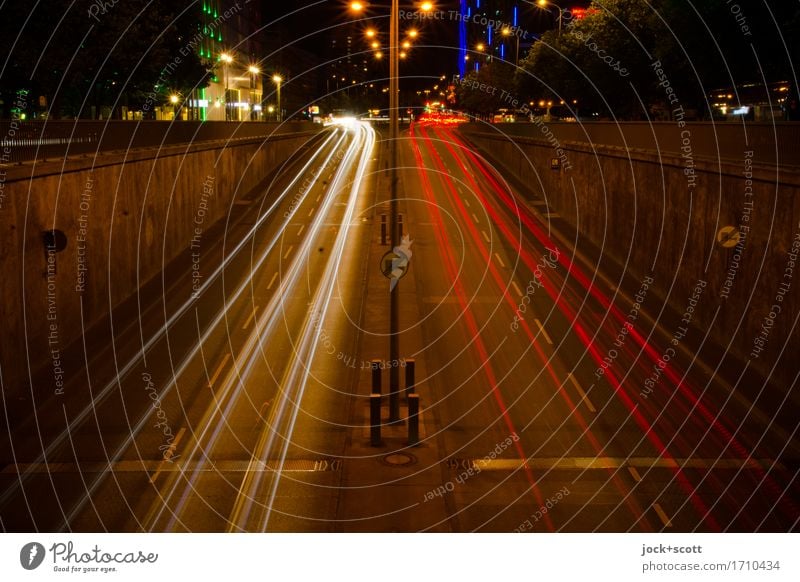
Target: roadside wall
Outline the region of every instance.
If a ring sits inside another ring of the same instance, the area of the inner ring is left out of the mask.
[[[800,148],[773,134],[771,146],[768,140],[729,135],[725,144],[726,158],[698,156],[693,145],[714,143],[714,127],[693,127],[688,134],[673,129],[661,131],[653,149],[633,149],[597,142],[561,140],[558,127],[552,133],[556,140],[534,125],[515,129],[513,138],[503,134],[505,126],[463,125],[461,133],[497,166],[511,172],[547,201],[549,211],[558,213],[597,247],[640,280],[652,272],[655,281],[653,290],[678,313],[684,313],[698,281],[707,281],[691,324],[709,333],[721,345],[782,385],[792,385],[798,365],[773,367],[782,349],[789,354],[800,354],[800,334],[793,330],[800,306],[800,263],[795,264],[800,246],[800,167],[774,163],[776,152],[784,157],[796,156]],[[561,169],[551,169],[552,158],[561,158]],[[628,129],[622,123],[616,131],[624,136]],[[727,247],[720,243],[720,238],[729,240]]]
[[[191,245],[193,239],[226,215],[234,198],[245,195],[313,136],[317,131],[306,131],[260,139],[246,139],[145,149],[0,168],[0,273],[3,331],[0,335],[0,359],[5,390],[10,393],[25,386],[29,364],[32,372],[44,365],[53,365],[55,390],[58,386],[58,358],[61,351],[81,336],[82,326],[91,325],[104,317]],[[66,246],[62,252],[47,252],[42,232],[57,229],[66,234]]]

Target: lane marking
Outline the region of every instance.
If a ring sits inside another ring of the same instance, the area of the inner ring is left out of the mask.
[[[551,338],[545,329],[542,324],[538,319],[534,318],[534,321],[538,327],[542,335],[548,344],[552,345],[553,343]]]
[[[284,260],[286,260],[292,251],[293,250],[293,246],[290,246],[287,250],[283,257]]]
[[[270,281],[267,287],[267,290],[270,290],[272,287],[278,275],[278,272],[275,272]]]
[[[524,465],[529,468],[539,470],[573,470],[577,469],[596,470],[635,468],[648,470],[681,468],[685,469],[724,470],[734,470],[745,469],[762,471],[767,469],[784,471],[788,470],[784,465],[774,459],[700,458],[667,459],[659,457],[554,457],[552,458],[529,458],[524,462],[519,459],[457,458],[446,461],[451,468],[465,468],[474,467],[489,471],[517,471]]]
[[[322,195],[323,194],[319,194],[316,198],[315,202],[319,202]]]
[[[255,305],[252,310],[250,314],[242,326],[241,330],[246,330],[249,326],[253,320],[256,315],[259,308],[259,306]]]
[[[638,471],[635,467],[631,466],[628,467],[629,472],[633,478],[636,482],[641,482],[642,479]]]
[[[164,453],[164,457],[160,462],[154,474],[149,479],[150,483],[153,484],[161,473],[164,467],[164,464],[168,462],[172,465],[174,465],[174,461],[169,461],[166,459],[170,459],[174,456],[174,452],[187,429],[182,427],[178,432],[175,438],[172,442],[169,447]]]
[[[475,213],[471,213],[471,214],[473,218],[475,223],[478,224],[480,222],[478,218]]]
[[[309,213],[308,216],[309,217],[310,217],[314,214],[315,208],[312,208]]]
[[[230,353],[225,353],[223,358],[210,379],[208,386],[212,388],[215,383],[219,377],[227,362],[230,357]]]
[[[591,412],[596,412],[595,408],[582,388],[578,382],[571,373],[568,376],[570,380],[571,380],[582,399],[586,404],[590,411]]]
[[[491,241],[491,240],[485,231],[482,230],[481,232],[486,241],[490,243]]]
[[[667,515],[658,503],[654,503],[653,507],[664,525],[664,526],[669,528],[672,527],[672,523],[670,519],[669,519]]]
[[[514,280],[513,281],[512,279],[511,284],[513,287],[518,296],[522,297],[523,295],[522,291]]]
[[[302,232],[304,231],[305,225],[306,224],[303,224],[298,231],[297,234],[298,237],[301,236]]]
[[[505,268],[505,265],[502,259],[499,254],[500,253],[495,253],[495,255],[496,259],[502,268]]]
[[[469,208],[470,206],[469,200],[468,199],[464,199],[463,201],[465,205]]]

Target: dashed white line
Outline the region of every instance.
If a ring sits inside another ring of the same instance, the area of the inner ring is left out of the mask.
[[[469,200],[467,199],[466,199],[463,200],[465,204],[469,209],[470,205]]]
[[[516,282],[512,280],[511,283],[512,286],[519,297],[521,297],[524,295],[523,294]]]
[[[495,253],[495,257],[498,262],[502,268],[505,268],[505,265],[502,259],[498,253]]]
[[[275,272],[270,280],[269,284],[267,286],[267,290],[270,290],[272,287],[278,275],[278,272]]]
[[[253,320],[256,315],[259,308],[259,306],[258,305],[254,305],[253,309],[252,309],[250,314],[242,326],[241,330],[244,330],[248,328],[250,324]]]
[[[167,460],[170,459],[174,456],[174,452],[183,436],[186,431],[186,427],[182,427],[178,432],[167,450],[164,452],[164,456],[157,469],[154,474],[150,478],[150,483],[153,484],[162,471],[165,462],[173,462]]]
[[[472,213],[472,217],[473,217],[475,223],[478,224],[480,222],[478,218],[475,213]]]
[[[547,342],[547,343],[551,345],[553,344],[552,340],[540,321],[538,319],[534,319],[534,321],[537,325],[541,333]]]
[[[489,237],[485,231],[481,231],[482,234],[486,241],[490,243],[491,241],[490,237]]]
[[[629,472],[633,478],[636,482],[641,482],[642,479],[638,471],[635,467],[631,466],[628,467]]]
[[[591,412],[596,412],[595,408],[582,388],[578,382],[570,372],[569,376],[568,376],[578,392],[583,402],[584,401]]]
[[[293,246],[289,246],[289,247],[286,252],[283,256],[283,260],[286,260],[291,253],[293,249]]]
[[[313,214],[315,210],[315,208],[312,208],[309,213],[308,216],[309,217],[311,217]]]
[[[661,504],[656,503],[652,505],[658,516],[661,520],[665,527],[672,528],[672,522],[660,505]]]
[[[304,230],[305,226],[303,223],[297,233],[298,238],[301,235]]]
[[[225,353],[224,357],[216,369],[209,381],[209,387],[213,387],[213,386],[219,377],[223,370],[227,362],[230,357],[230,353]]]

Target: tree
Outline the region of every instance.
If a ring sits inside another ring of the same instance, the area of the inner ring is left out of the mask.
[[[632,119],[672,114],[678,106],[706,117],[712,113],[707,97],[712,90],[743,84],[793,79],[792,66],[798,57],[797,24],[800,20],[800,8],[773,0],[756,9],[750,4],[735,8],[726,0],[707,0],[702,3],[688,3],[683,0],[595,0],[585,18],[568,24],[560,35],[554,32],[544,34],[521,64],[522,70],[517,76],[521,91],[537,98],[572,100],[617,119]]]
[[[500,109],[509,107],[509,96],[512,101],[515,97],[514,66],[501,60],[494,60],[484,65],[477,71],[471,71],[457,84],[456,93],[458,107],[476,116],[488,116]]]
[[[207,87],[211,70],[190,47],[189,42],[198,32],[196,1],[184,0],[166,3],[143,0],[130,0],[109,5],[101,15],[94,0],[77,0],[64,14],[43,3],[35,5],[33,14],[28,4],[18,1],[6,2],[0,12],[0,37],[6,58],[0,89],[5,94],[28,88],[32,95],[43,95],[52,103],[51,112],[55,118],[63,111],[70,116],[98,116],[104,106],[118,111],[122,105],[140,106],[155,87],[163,99],[169,91],[187,93],[193,88]]]

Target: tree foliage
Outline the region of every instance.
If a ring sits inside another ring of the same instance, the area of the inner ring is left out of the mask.
[[[18,89],[27,89],[32,96],[44,96],[52,105],[50,114],[86,117],[104,107],[141,106],[161,78],[167,81],[156,90],[162,99],[172,90],[186,95],[192,89],[208,86],[210,69],[187,44],[198,33],[197,4],[188,0],[166,2],[139,0],[109,3],[105,13],[90,13],[91,6],[99,6],[94,0],[76,0],[63,11],[54,9],[49,3],[37,3],[34,7],[18,0],[4,3],[0,13],[0,54],[6,55],[0,73],[0,87],[5,103]]]
[[[554,31],[545,33],[521,63],[521,70],[517,72],[518,91],[535,99],[577,100],[579,108],[597,111],[606,116],[631,119],[668,114],[675,105],[667,91],[669,85],[685,110],[695,110],[698,116],[707,117],[711,114],[706,96],[713,90],[745,84],[795,79],[791,64],[798,62],[800,10],[797,3],[765,1],[758,4],[742,2],[735,7],[725,0],[706,0],[702,3],[680,0],[595,0],[589,13],[584,19],[569,23],[560,35]]]

